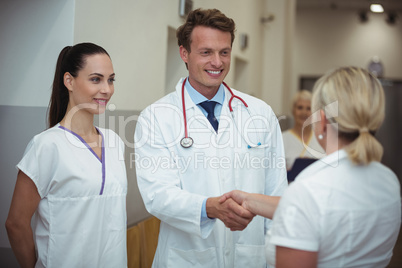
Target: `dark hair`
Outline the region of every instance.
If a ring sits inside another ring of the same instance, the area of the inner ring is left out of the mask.
[[[229,32],[231,35],[231,44],[232,46],[235,36],[234,32],[235,30],[235,22],[231,19],[227,17],[220,11],[216,9],[209,9],[205,10],[201,9],[197,9],[190,12],[187,17],[186,22],[178,28],[176,32],[176,36],[178,40],[178,45],[184,47],[188,52],[192,52],[190,47],[191,43],[191,34],[193,30],[196,26],[203,26],[212,28],[220,30],[224,32]]]
[[[52,93],[48,110],[48,122],[49,128],[54,126],[64,118],[67,108],[69,100],[69,95],[68,90],[64,84],[64,73],[69,72],[73,77],[77,77],[78,73],[85,65],[87,56],[98,54],[105,54],[110,57],[106,50],[96,44],[90,43],[81,43],[73,46],[67,46],[62,49],[59,55],[56,66],[55,74],[52,87]]]

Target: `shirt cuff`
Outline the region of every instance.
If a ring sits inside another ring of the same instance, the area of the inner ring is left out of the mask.
[[[206,202],[208,198],[205,198],[203,201],[202,205],[201,216],[201,224],[202,224],[209,220],[213,220],[216,218],[211,218],[207,216],[206,207]]]
[[[207,216],[206,207],[206,202],[207,198],[203,200],[201,214],[201,220],[200,224],[201,232],[201,237],[204,239],[209,236],[213,228],[214,224],[216,220],[215,218],[210,218]]]
[[[207,217],[206,206],[206,202],[207,198],[206,197],[203,201],[202,205],[201,216],[201,224],[202,224],[209,220],[208,215]]]

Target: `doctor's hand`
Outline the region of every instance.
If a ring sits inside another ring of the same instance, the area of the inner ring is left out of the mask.
[[[221,220],[225,225],[228,229],[229,227],[231,231],[239,231],[244,230],[254,217],[256,215],[245,209],[231,198],[224,201],[220,202],[221,197],[213,197],[207,199],[206,204],[206,210],[208,218],[217,218]]]
[[[266,218],[272,219],[277,207],[280,200],[280,196],[269,196],[264,194],[250,193],[245,192],[238,190],[233,190],[233,191],[223,194],[219,200],[220,203],[224,203],[229,200],[233,200],[243,207],[243,208],[252,213],[258,215],[262,216]]]
[[[247,210],[251,210],[250,209],[247,205],[247,201],[246,200],[249,193],[238,190],[233,190],[233,191],[226,193],[221,196],[219,200],[220,203],[224,203],[226,201],[231,198],[232,199],[237,203]]]

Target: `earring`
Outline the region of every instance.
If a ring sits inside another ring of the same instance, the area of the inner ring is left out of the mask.
[[[318,137],[319,140],[322,140],[323,139],[323,135],[321,134],[319,134]]]

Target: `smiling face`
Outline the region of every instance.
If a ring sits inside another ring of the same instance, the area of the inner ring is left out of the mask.
[[[311,101],[306,99],[298,99],[295,103],[293,109],[293,114],[295,122],[295,125],[302,126],[307,119],[311,116]]]
[[[207,98],[210,99],[215,95],[220,85],[228,73],[230,68],[231,56],[231,35],[229,32],[225,32],[215,29],[203,26],[196,26],[193,30],[191,36],[191,52],[187,51],[183,46],[180,46],[180,55],[183,61],[187,63],[189,74],[189,82],[195,89]]]
[[[68,72],[64,74],[64,82],[69,91],[69,103],[68,105],[70,109],[79,105],[80,111],[85,111],[92,114],[100,114],[106,111],[106,104],[107,104],[114,92],[114,80],[115,74],[111,60],[107,54],[94,54],[86,57],[84,66],[78,73],[76,77],[74,77]]]

